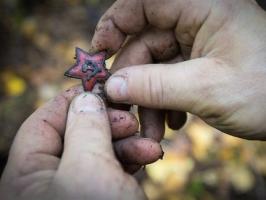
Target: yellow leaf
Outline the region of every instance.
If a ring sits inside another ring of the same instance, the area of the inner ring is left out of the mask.
[[[194,154],[197,159],[201,160],[207,157],[208,153],[208,150],[213,147],[212,146],[214,142],[215,136],[215,131],[204,123],[196,122],[195,123],[191,123],[186,129],[189,136],[192,141],[193,145],[193,149],[192,149]]]
[[[169,128],[167,124],[165,124],[165,134],[164,139],[173,139],[173,138],[176,134],[176,132]]]
[[[231,136],[232,135],[223,134],[222,136],[223,144],[225,147],[229,147],[232,148],[237,147],[243,144],[243,140],[239,138]]]
[[[165,152],[165,154],[164,159],[157,162],[155,164],[149,165],[146,168],[147,173],[154,182],[164,185],[164,189],[169,192],[170,191],[174,191],[180,189],[184,187],[190,173],[193,169],[194,168],[194,164],[193,160],[186,156],[177,154],[178,153],[167,151],[169,152]]]
[[[5,88],[6,93],[11,96],[18,96],[22,94],[23,94],[26,89],[26,82],[21,78],[15,74],[11,72],[5,72],[1,75],[3,75],[3,77]]]
[[[158,199],[161,194],[162,191],[157,189],[159,188],[158,187],[150,181],[149,180],[145,180],[143,183],[143,185],[142,185],[146,195],[147,195],[148,199],[152,200],[154,199]]]
[[[107,60],[106,61],[106,65],[107,69],[110,69],[115,59],[115,56],[113,56]]]
[[[228,177],[230,177],[230,180],[235,189],[239,190],[237,191],[245,192],[249,191],[253,187],[255,183],[255,179],[250,169],[249,170],[247,166],[241,165],[237,164],[239,165],[229,165],[227,168]]]

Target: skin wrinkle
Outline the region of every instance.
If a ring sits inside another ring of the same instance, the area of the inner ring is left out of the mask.
[[[49,128],[54,129],[50,132],[54,131],[53,132],[57,134],[54,134],[55,138],[54,136],[53,141],[54,141],[56,145],[54,146],[57,146],[57,149],[54,149],[52,153],[52,154],[56,156],[60,156],[62,154],[62,150],[60,150],[63,144],[62,143],[61,138],[61,134],[56,131],[56,130],[53,126],[48,123],[47,124],[46,126],[48,127],[43,130],[40,132],[46,132],[42,134],[48,135],[47,134],[47,131],[48,133],[47,129],[48,128],[49,130]],[[38,152],[41,153],[45,153],[43,152]],[[48,137],[47,141],[49,139]]]
[[[162,105],[163,100],[164,96],[159,96],[164,93],[162,88],[163,88],[162,82],[161,82],[163,77],[159,74],[157,74],[153,72],[154,74],[153,76],[149,75],[148,76],[148,83],[146,91],[152,91],[148,94],[151,96],[147,97],[147,101],[151,102],[151,104],[155,104]],[[156,77],[156,81],[154,84],[153,78]],[[157,93],[156,90],[161,91],[161,93]],[[145,95],[148,95],[143,93],[143,98],[145,98]],[[159,106],[158,109],[161,109]],[[144,80],[143,83],[145,82]]]
[[[119,37],[124,38],[123,40],[127,39],[126,38],[126,34],[121,30],[119,28],[116,23],[113,17],[110,18],[114,26],[114,28],[121,31],[122,35]],[[108,53],[110,56],[111,58],[111,55],[115,54],[115,52],[113,52],[109,49],[107,49],[107,53],[109,50],[109,53]],[[118,46],[117,50],[121,48],[123,46],[123,42],[122,42],[118,45],[119,47]]]
[[[45,135],[45,136],[49,136],[47,135],[48,133],[50,134],[49,137],[43,138],[41,138],[47,140],[45,141],[50,141],[50,138],[53,139],[54,143],[50,144],[50,148],[45,151],[35,149],[38,147],[35,147],[34,152],[39,153],[47,153],[55,155],[58,155],[60,151],[61,150],[59,150],[62,144],[61,143],[61,138],[59,134],[57,136],[53,133],[58,133],[53,127],[49,126],[44,129],[39,131],[52,131],[50,132],[46,132]],[[23,132],[28,129],[28,125],[25,125],[25,126],[21,128],[19,132]],[[26,140],[24,138],[23,139],[21,134],[21,137],[17,138],[18,142],[22,140]],[[15,149],[16,152],[17,150],[19,154],[23,153],[19,150],[21,149]],[[38,127],[44,127],[41,125],[37,125],[37,128],[34,129],[38,129]],[[40,134],[37,131],[36,135]],[[29,153],[29,150],[27,150],[26,153]],[[54,140],[56,139],[52,136],[54,136],[58,139]],[[45,147],[41,147],[42,150]],[[29,121],[28,123],[30,123]]]
[[[161,102],[165,102],[167,100],[163,99],[166,97],[164,90],[164,86],[163,84],[164,82],[162,80],[162,76],[159,76],[159,89],[161,92],[160,93],[161,97],[160,95],[161,101]]]
[[[192,114],[200,113],[200,116],[204,118],[210,115],[214,116],[213,112],[218,113],[217,99],[216,97],[217,97],[214,93],[213,88],[215,88],[214,84],[216,80],[217,79],[213,78],[215,74],[219,73],[221,72],[217,71],[218,66],[217,66],[211,70],[207,68],[201,68],[200,70],[196,70],[194,73],[193,77],[197,77],[200,81],[201,80],[198,84],[196,90],[191,92],[193,93],[197,93],[198,99],[200,99],[203,101],[198,101],[194,100],[191,104],[191,106],[189,109]],[[203,63],[204,66],[204,62],[209,65],[211,66],[215,66],[216,65],[211,63],[215,63],[214,59],[208,60],[208,63],[206,59]],[[210,79],[207,77],[213,77]],[[211,104],[213,106],[208,106]],[[209,109],[212,108],[214,109]]]
[[[24,186],[28,184],[29,187],[34,181],[31,179],[34,179],[34,176],[40,174],[44,173],[48,171],[52,173],[53,176],[58,168],[60,160],[55,157],[54,156],[55,160],[51,161],[50,159],[51,164],[48,166],[47,164],[41,168],[37,167],[40,169],[36,170],[29,171],[26,173],[22,174],[17,178],[19,179],[15,179],[14,184],[11,183],[12,187],[17,188],[15,189],[21,191],[25,190]],[[47,177],[44,179],[49,179],[49,182],[53,181],[51,177]],[[41,163],[44,163],[44,159],[43,162]],[[27,191],[23,191],[25,192]],[[52,166],[53,165],[55,166]]]
[[[204,17],[198,24],[196,29],[194,25],[194,29],[196,30],[194,34],[196,35],[192,35],[189,33],[191,39],[193,39],[189,42],[182,41],[182,38],[181,40],[180,36],[185,33],[179,34],[178,35],[179,30],[183,30],[182,29],[180,24],[182,20],[181,20],[183,15],[186,15],[186,13],[184,14],[185,11],[183,9],[180,13],[180,17],[179,15],[177,23],[175,30],[176,36],[176,38],[180,44],[180,45],[184,45],[190,47],[191,47],[191,51],[189,51],[189,55],[191,52],[191,55],[185,57],[190,58],[191,57],[196,58],[198,57],[193,56],[193,51],[195,44],[193,44],[196,39],[198,34],[208,18],[209,18],[210,14],[210,13],[212,10],[210,7],[209,10],[205,13],[207,13],[205,17]],[[188,29],[188,30],[192,30],[190,26]],[[196,20],[195,16],[194,19],[195,20]],[[213,2],[212,0],[211,2]],[[191,26],[193,26],[192,24]]]
[[[143,43],[147,50],[148,54],[150,54],[151,60],[150,58],[150,62],[153,62],[154,58],[151,52],[152,52],[149,45],[148,44],[145,39],[146,38],[140,37],[139,36],[139,41]]]
[[[142,0],[141,0],[142,6],[141,7],[144,19],[145,19],[146,25],[148,23],[148,19],[145,7],[145,2]]]
[[[135,65],[135,62],[141,62],[141,64],[143,64],[148,63],[153,61],[153,60],[150,49],[149,45],[146,43],[145,39],[142,38],[142,37],[139,37],[135,38],[135,42],[133,38],[132,40],[132,43],[136,43],[139,44],[138,47],[141,46],[145,47],[143,49],[144,55],[147,55],[140,61],[135,61],[135,60],[134,58],[134,63],[131,64]],[[127,67],[130,65],[125,66]]]
[[[47,183],[51,183],[52,178],[55,172],[54,170],[42,170],[44,171],[40,171],[29,174],[19,177],[20,178],[12,183],[11,182],[12,187],[17,191],[15,195],[17,197],[19,197],[19,199],[24,199],[23,196],[27,196],[27,194],[31,189],[32,191],[32,187],[34,187],[35,183],[38,183],[40,187],[41,186],[44,191],[48,189],[49,188],[49,184],[44,184]],[[41,181],[35,182],[37,181],[32,181],[32,179],[34,180],[40,178],[38,177],[43,177],[44,173],[46,176],[46,178]],[[32,193],[31,191],[30,193]],[[48,175],[50,176],[47,176]]]
[[[152,59],[151,54],[149,48],[150,48],[149,45],[146,41],[146,40],[142,39],[141,34],[137,37],[131,38],[127,44],[128,45],[124,46],[121,52],[124,52],[121,54],[120,52],[116,58],[112,67],[112,70],[113,72],[125,67],[132,65],[139,64],[143,64],[152,62]],[[135,57],[135,59],[131,59],[131,57]],[[144,33],[142,34],[146,34],[148,33]],[[136,50],[136,51],[133,50],[137,49]],[[127,53],[128,51],[129,53],[129,54]]]
[[[39,131],[36,131],[36,135],[40,134],[41,139],[48,141],[52,141],[54,142],[50,144],[51,148],[46,150],[48,151],[47,152],[41,151],[34,151],[37,153],[48,153],[56,156],[60,155],[60,149],[62,145],[61,137],[59,133],[53,127],[48,125],[45,127],[42,125],[38,125],[36,129],[38,129],[39,128]],[[43,128],[42,131],[39,127],[44,127]],[[57,148],[53,148],[56,147],[57,145]]]
[[[193,41],[191,39],[190,34],[185,32],[184,29],[185,28],[180,28],[180,29],[184,31],[180,33],[179,30],[179,27],[182,25],[178,24],[177,23],[175,34],[176,32],[176,37],[178,42],[180,46],[184,46],[191,47],[193,43]],[[183,16],[182,15],[182,11],[181,14],[180,18]],[[181,18],[179,21],[180,24]],[[190,37],[185,37],[188,36]],[[188,38],[190,39],[187,39]]]
[[[57,102],[60,100],[58,99],[63,99],[63,103],[64,101],[63,105],[61,101],[59,103],[60,106],[66,107],[66,110],[70,109],[69,108],[69,103],[73,96],[77,96],[76,95],[81,93],[80,86],[77,90],[75,87],[73,95],[71,94],[70,96],[72,97],[66,97],[66,95],[65,93],[73,92],[72,89],[68,89],[70,90],[64,92],[57,97],[53,100],[51,100]],[[59,125],[58,127],[52,126],[61,136],[64,134],[65,128],[66,116],[65,116],[61,126]],[[52,125],[54,124],[49,121],[50,118],[46,118],[48,117],[46,116],[42,119],[47,121],[48,125]],[[62,119],[61,115],[58,119]],[[34,114],[37,116],[38,116],[38,114]],[[53,111],[54,113],[54,110]],[[63,128],[60,128],[61,127]]]
[[[152,91],[153,87],[153,80],[151,76],[149,76],[148,79],[148,84],[147,91]],[[153,94],[152,92],[148,94],[150,95],[148,98],[148,100],[149,98],[152,103],[157,98],[155,98],[151,95]],[[143,92],[143,96],[145,99],[145,95]],[[143,82],[145,82],[144,80]]]
[[[35,121],[37,121],[36,124],[43,123],[52,126],[56,131],[57,132],[61,134],[59,135],[63,135],[65,127],[64,126],[65,120],[66,122],[66,117],[62,117],[61,113],[54,112],[48,109],[45,115],[40,114],[41,116],[42,117],[38,117],[36,115],[36,119],[37,118],[39,119]],[[53,119],[54,118],[58,119],[58,121],[56,120],[52,122],[50,120],[51,116],[48,115],[53,115]],[[30,120],[34,118],[35,118],[35,116],[32,116],[30,119]],[[56,116],[58,117],[55,117]],[[30,122],[29,123],[30,125]]]
[[[196,35],[195,40],[196,41],[193,46],[192,57],[192,58],[205,57],[203,56],[210,57],[215,57],[212,55],[212,46],[208,46],[209,42],[207,44],[206,42],[199,39],[197,38],[201,38],[203,33],[204,33],[205,29],[209,28],[211,24],[215,24],[215,28],[214,28],[211,30],[215,29],[215,31],[208,34],[213,38],[214,38],[216,34],[220,32],[220,30],[223,30],[227,22],[230,15],[225,16],[225,17],[217,16],[218,19],[219,17],[219,24],[217,24],[217,20],[213,20],[212,16],[215,15],[216,15],[214,10],[218,9],[216,7],[215,1],[211,1],[212,3],[212,5],[211,5],[208,13]],[[210,40],[210,38],[206,38],[206,40]],[[206,25],[206,24],[208,24],[207,28]],[[204,46],[203,48],[200,46]],[[212,22],[211,20],[212,18]]]
[[[113,20],[113,16],[104,16],[102,20],[103,24],[106,23],[108,23],[108,20],[111,24],[108,26],[112,26],[110,27],[108,27],[108,31],[113,28],[114,30],[112,31],[118,33],[113,37],[118,37],[111,40],[105,40],[107,44],[109,44],[109,42],[117,46],[113,49],[111,49],[106,46],[102,44],[98,41],[97,40],[95,45],[92,40],[92,45],[96,46],[94,47],[92,46],[90,50],[90,52],[95,52],[101,50],[107,50],[107,58],[109,58],[123,45],[123,41],[124,41],[126,37],[124,33],[120,30],[116,24],[114,18]],[[104,28],[102,24],[98,24],[96,28],[95,33],[100,32],[104,35],[106,34],[106,31],[103,31]],[[118,43],[113,43],[111,42],[116,41],[119,40],[122,42]],[[102,35],[102,38],[109,38],[107,37],[103,37]]]

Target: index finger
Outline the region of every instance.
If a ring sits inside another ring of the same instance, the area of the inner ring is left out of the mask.
[[[160,29],[173,29],[175,30],[178,42],[182,43],[187,45],[193,43],[195,36],[208,15],[211,5],[212,5],[210,0],[199,1],[195,0],[188,1],[186,0],[117,0],[101,18],[97,26],[92,42],[92,51],[108,50],[109,56],[117,52],[123,44],[127,36],[139,33],[149,24]]]
[[[137,33],[144,29],[146,25],[146,20],[143,11],[143,4],[142,0],[117,0],[108,10],[102,17],[99,22],[96,28],[94,36],[92,40],[92,51],[107,50],[109,55],[111,55],[118,51],[122,45],[127,35]]]

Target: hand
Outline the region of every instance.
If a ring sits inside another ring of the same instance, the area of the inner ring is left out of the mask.
[[[120,50],[114,65],[114,71],[127,66],[140,65],[116,71],[106,84],[106,92],[112,101],[139,105],[151,108],[189,112],[200,117],[210,125],[222,131],[241,138],[266,140],[266,134],[266,25],[266,13],[252,0],[233,0],[217,1],[205,0],[201,1],[195,0],[178,0],[174,1],[168,0],[118,0],[105,14],[100,21],[96,30],[92,43],[93,49],[108,49],[111,55]],[[148,64],[153,62],[169,64]],[[126,43],[122,46],[127,37]]]
[[[0,195],[3,199],[8,200],[23,199],[27,200],[42,199],[125,199],[144,199],[145,197],[143,192],[133,178],[123,171],[122,167],[116,159],[111,142],[111,131],[108,118],[117,117],[113,110],[109,114],[100,98],[90,93],[81,93],[81,89],[73,88],[60,95],[39,109],[25,121],[18,132],[10,152],[9,160],[1,180]],[[141,143],[146,145],[146,151],[142,150],[143,155],[138,158],[142,162],[146,161],[142,159],[147,153],[147,148],[154,148],[148,153],[152,154],[153,150],[158,151],[159,147],[146,140]],[[117,122],[113,128],[113,132],[120,133],[120,139],[122,134],[121,127],[128,123],[125,119],[122,123]],[[116,146],[117,151],[123,150],[127,156],[131,154],[131,161],[136,161],[131,146],[130,150]],[[115,111],[121,116],[128,118],[131,115]],[[69,105],[73,98],[79,94],[73,101],[69,107]],[[137,152],[140,147],[135,145]],[[131,142],[134,146],[136,140]],[[149,154],[146,159],[150,159]]]

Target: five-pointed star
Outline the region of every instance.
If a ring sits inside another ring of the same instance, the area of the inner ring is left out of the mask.
[[[75,58],[76,60],[76,64],[69,69],[69,70],[65,72],[65,76],[67,76],[73,78],[81,79],[84,90],[85,91],[92,91],[93,88],[97,81],[98,82],[103,82],[107,80],[110,75],[108,71],[105,66],[105,64],[106,52],[103,51],[98,53],[92,54],[90,54],[83,50],[79,48],[76,48],[76,54]]]

